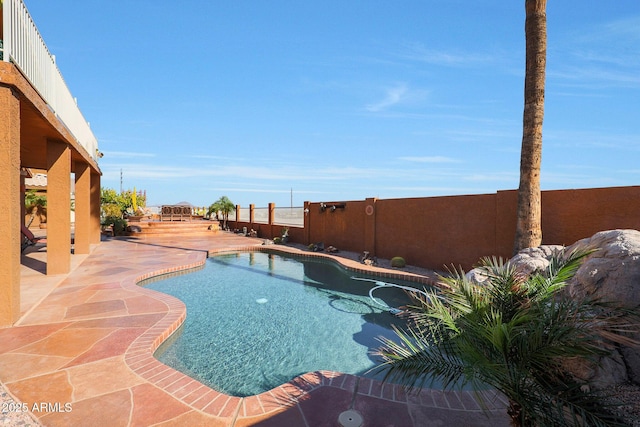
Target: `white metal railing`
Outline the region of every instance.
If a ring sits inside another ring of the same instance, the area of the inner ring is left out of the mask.
[[[77,105],[77,101],[72,96],[55,62],[55,56],[50,53],[45,43],[22,0],[3,0],[3,33],[2,60],[16,65],[57,116],[92,158],[97,160],[98,150],[98,142]]]

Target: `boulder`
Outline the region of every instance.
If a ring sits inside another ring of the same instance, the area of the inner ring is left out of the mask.
[[[594,295],[606,300],[618,303],[629,309],[640,310],[640,230],[610,230],[600,232],[589,238],[583,239],[568,247],[568,252],[578,247],[591,247],[599,249],[586,258],[574,277],[570,282],[568,289],[569,295],[576,297],[587,295]],[[596,383],[608,382],[612,385],[621,383],[617,370],[624,369],[630,381],[640,384],[640,347],[632,347],[620,346],[619,350],[621,355],[622,363],[604,363],[609,372],[595,372],[593,378]],[[640,333],[631,337],[640,342]],[[606,375],[611,375],[610,382]]]
[[[583,239],[568,247],[567,252],[579,247],[590,247],[597,248],[596,252],[587,257],[573,279],[569,290],[572,295],[577,296],[586,294],[599,296],[606,299],[619,302],[630,308],[640,307],[640,230],[611,230],[600,232],[589,238]]]
[[[563,250],[565,248],[560,245],[546,245],[541,247],[523,249],[510,260],[509,262],[516,265],[519,271],[525,275],[529,275],[538,271],[543,271],[547,269],[549,265],[549,261],[553,255]]]
[[[640,230],[609,230],[597,233],[591,237],[583,239],[566,248],[566,253],[578,248],[593,248],[597,250],[585,259],[566,289],[569,296],[574,297],[592,295],[621,304],[627,308],[640,310]],[[610,358],[605,359],[597,366],[569,361],[568,366],[578,377],[589,381],[598,387],[612,386],[630,381],[640,384],[640,348],[620,346]],[[510,262],[515,263],[518,269],[527,274],[546,269],[552,255],[564,247],[555,245],[526,249],[518,253]],[[636,334],[633,338],[640,342],[640,334]]]
[[[560,245],[547,245],[534,248],[528,248],[522,250],[512,258],[508,262],[516,266],[519,272],[525,275],[529,275],[535,272],[546,270],[549,264],[549,261],[554,254],[565,249]],[[467,279],[477,284],[483,284],[488,278],[484,272],[478,268],[474,268],[465,274]]]

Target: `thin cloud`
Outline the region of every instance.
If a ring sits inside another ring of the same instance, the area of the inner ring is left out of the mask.
[[[386,109],[401,102],[407,91],[406,85],[400,85],[393,88],[387,90],[386,97],[382,100],[378,102],[373,104],[369,104],[365,107],[368,111],[373,112],[378,112]]]
[[[400,57],[408,60],[422,62],[442,66],[457,67],[491,63],[495,61],[495,57],[493,55],[478,53],[473,53],[461,51],[452,51],[452,52],[429,49],[419,43],[411,43],[403,46],[399,53]]]
[[[105,156],[112,158],[142,158],[140,157],[149,158],[157,156],[155,153],[143,152],[139,152],[117,151],[104,151]]]
[[[600,89],[612,87],[639,88],[640,84],[639,72],[640,62],[640,15],[617,20],[591,27],[586,27],[578,34],[572,35],[550,55],[550,68],[547,74],[549,78],[558,80],[566,85],[581,88]],[[563,59],[556,61],[561,64],[567,63],[559,68],[552,68],[556,57]]]
[[[563,80],[565,86],[569,86],[568,81],[573,87],[580,88],[596,88],[619,87],[636,88],[640,87],[640,78],[634,69],[629,71],[604,69],[596,66],[587,67],[583,64],[582,66],[567,67],[562,70],[553,70],[548,73],[548,77]]]
[[[442,156],[405,156],[403,157],[399,157],[398,160],[410,162],[423,163],[458,163],[462,162],[458,159]]]
[[[365,109],[370,112],[381,112],[387,110],[392,107],[399,104],[404,104],[421,100],[427,95],[427,91],[417,90],[410,90],[407,84],[401,83],[385,90],[386,93],[384,98],[377,102],[365,105]]]
[[[284,194],[290,194],[292,190],[288,189],[273,189],[251,188],[245,188],[223,187],[209,187],[205,190],[215,191],[232,192],[261,193]],[[292,194],[328,194],[329,192],[324,191],[302,190],[294,190]]]
[[[472,174],[460,177],[464,180],[479,182],[509,181],[513,182],[517,182],[519,177],[518,173],[502,172],[497,172],[493,173],[477,174]]]

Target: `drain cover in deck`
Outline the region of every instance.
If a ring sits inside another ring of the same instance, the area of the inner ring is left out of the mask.
[[[359,427],[363,424],[363,419],[361,415],[357,411],[353,410],[349,410],[342,412],[339,416],[338,421],[342,427]]]

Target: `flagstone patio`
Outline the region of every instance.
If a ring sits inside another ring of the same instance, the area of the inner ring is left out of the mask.
[[[21,404],[36,421],[47,426],[183,426],[340,426],[338,419],[346,410],[355,410],[363,419],[362,426],[509,426],[504,399],[494,394],[488,398],[489,411],[484,413],[472,393],[424,390],[418,395],[408,395],[398,386],[330,371],[308,373],[263,394],[242,398],[222,394],[154,359],[153,352],[182,322],[187,314],[182,301],[136,285],[140,279],[202,265],[210,253],[231,249],[246,249],[261,245],[263,241],[224,232],[177,238],[161,237],[143,239],[111,238],[94,247],[90,255],[72,256],[72,271],[69,275],[45,276],[46,247],[41,245],[28,249],[22,259],[22,317],[13,327],[0,330],[0,379],[17,405],[2,408],[5,413]],[[375,269],[350,260],[340,260],[357,269]]]

